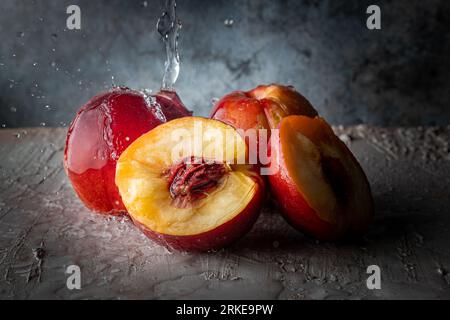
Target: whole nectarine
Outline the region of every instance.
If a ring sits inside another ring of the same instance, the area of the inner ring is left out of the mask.
[[[93,98],[79,110],[68,131],[64,156],[64,166],[70,180],[78,196],[88,208],[99,213],[120,214],[126,210],[121,199],[115,183],[116,162],[123,151],[135,140],[143,134],[163,123],[176,118],[190,115],[175,92],[163,91],[155,95],[145,93],[124,88],[115,88],[110,91],[99,94]]]

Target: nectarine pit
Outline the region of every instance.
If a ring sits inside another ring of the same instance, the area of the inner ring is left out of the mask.
[[[228,172],[227,168],[223,163],[196,157],[188,157],[171,167],[166,174],[170,193],[173,200],[172,205],[178,208],[185,208],[192,207],[194,203],[206,197],[219,186],[221,182]]]

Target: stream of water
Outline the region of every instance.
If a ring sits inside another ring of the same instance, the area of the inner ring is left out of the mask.
[[[162,83],[162,90],[168,90],[173,91],[174,87],[179,75],[180,69],[180,62],[178,50],[178,45],[179,31],[181,27],[181,23],[178,19],[177,14],[177,9],[176,0],[166,0],[166,6],[164,12],[158,21],[157,25],[157,29],[163,39],[166,49],[167,58],[165,64],[165,70]]]

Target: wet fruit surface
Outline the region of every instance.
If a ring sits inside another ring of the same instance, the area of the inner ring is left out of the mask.
[[[124,88],[116,88],[111,91],[99,94],[79,110],[68,131],[64,159],[64,165],[67,173],[77,194],[87,207],[95,212],[117,214],[126,211],[114,181],[117,160],[123,151],[135,140],[143,134],[163,123],[172,119],[190,115],[175,92],[163,92],[153,95]]]

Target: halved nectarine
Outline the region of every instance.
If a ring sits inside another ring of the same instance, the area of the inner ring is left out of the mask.
[[[279,167],[275,174],[268,177],[272,191],[279,204],[286,219],[296,228],[321,240],[334,240],[348,234],[360,234],[366,230],[372,218],[373,212],[373,202],[368,181],[360,165],[349,149],[334,133],[331,127],[320,117],[313,118],[302,116],[289,116],[281,120],[279,128],[279,143],[270,146],[272,159]]]
[[[170,248],[186,251],[198,250],[202,251],[219,248],[229,244],[243,235],[251,228],[258,216],[264,193],[264,183],[252,166],[239,162],[246,158],[247,148],[245,142],[235,129],[219,121],[195,117],[186,117],[163,124],[140,137],[125,150],[117,163],[116,180],[123,202],[136,225],[150,238]]]

